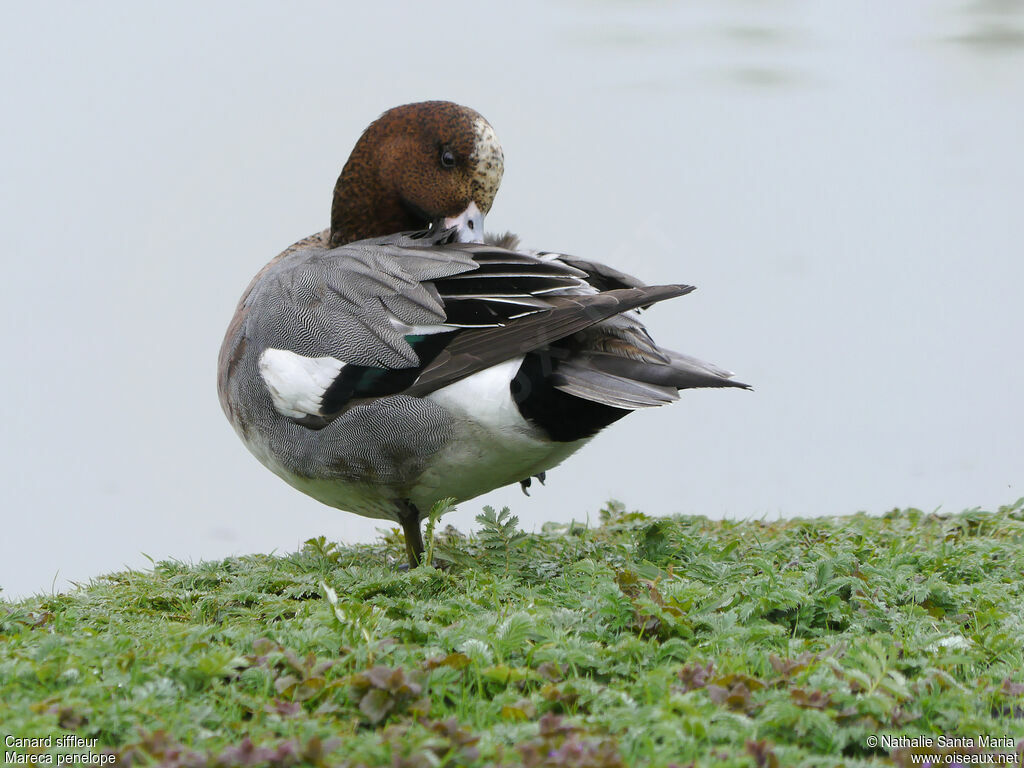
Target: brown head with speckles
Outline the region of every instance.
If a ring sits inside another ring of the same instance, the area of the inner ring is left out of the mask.
[[[332,248],[355,240],[426,228],[433,224],[458,227],[461,241],[482,239],[484,215],[490,210],[503,174],[503,152],[492,128],[480,114],[471,109],[446,101],[430,101],[399,106],[386,112],[365,130],[352,152],[336,184],[332,208],[330,243]]]

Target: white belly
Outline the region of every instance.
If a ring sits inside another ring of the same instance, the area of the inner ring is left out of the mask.
[[[587,439],[566,443],[550,442],[542,432],[524,419],[512,399],[509,386],[523,360],[519,357],[473,375],[431,394],[427,397],[446,408],[456,421],[456,435],[436,456],[410,493],[409,498],[424,514],[437,499],[453,497],[458,501],[470,499],[499,487],[514,483],[553,468],[585,444]]]
[[[427,460],[427,467],[410,486],[400,487],[336,478],[311,478],[298,475],[273,455],[265,438],[257,433],[239,432],[250,451],[268,468],[295,488],[327,505],[368,517],[398,520],[398,502],[408,500],[425,516],[436,501],[450,497],[464,501],[551,469],[584,445],[588,439],[565,443],[550,442],[542,432],[523,418],[511,397],[510,385],[523,359],[519,357],[473,375],[429,395],[429,399],[444,407],[451,414],[455,434],[442,449]]]

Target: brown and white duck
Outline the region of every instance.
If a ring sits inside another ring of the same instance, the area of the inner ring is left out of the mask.
[[[603,264],[559,254],[516,250],[514,237],[501,241],[512,248],[483,242],[483,225],[503,176],[503,153],[491,125],[475,111],[449,102],[433,101],[392,108],[369,126],[357,143],[335,186],[330,229],[296,242],[266,265],[248,286],[229,325],[219,356],[218,387],[222,408],[251,453],[291,485],[326,504],[364,516],[395,520],[403,526],[410,565],[417,565],[423,547],[419,523],[437,501],[450,497],[460,502],[513,482],[528,483],[563,461],[605,427],[634,410],[673,402],[685,387],[747,387],[716,366],[657,346],[640,323],[635,310],[694,290],[686,285],[650,286]]]

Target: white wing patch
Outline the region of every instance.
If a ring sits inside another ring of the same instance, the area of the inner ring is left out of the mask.
[[[275,409],[284,416],[297,419],[307,416],[319,415],[324,394],[346,364],[330,356],[315,358],[306,357],[290,351],[269,348],[262,353],[259,360],[259,371],[272,397]]]

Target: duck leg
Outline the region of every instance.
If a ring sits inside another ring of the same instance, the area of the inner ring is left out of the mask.
[[[410,568],[416,568],[420,563],[424,548],[420,527],[420,515],[418,509],[411,503],[407,501],[400,502],[401,509],[399,520],[403,529]]]
[[[540,473],[519,481],[523,492],[526,496],[530,496],[529,489],[531,486],[533,477],[534,478],[538,479],[542,486],[545,484],[546,472],[540,472]]]

